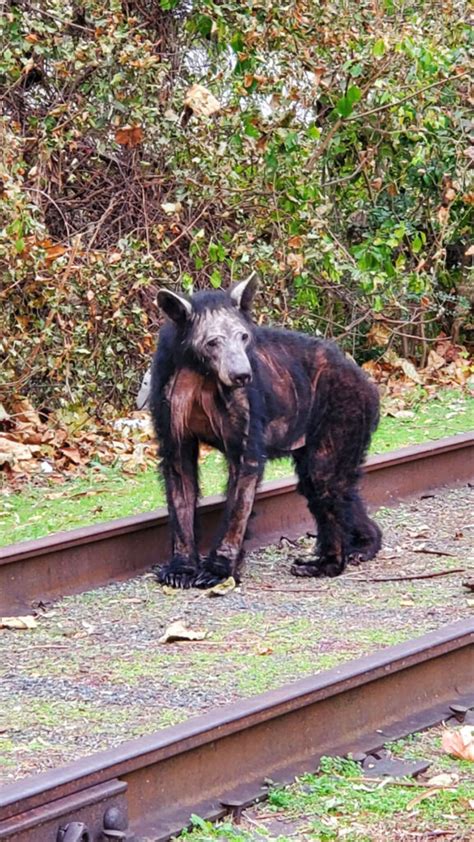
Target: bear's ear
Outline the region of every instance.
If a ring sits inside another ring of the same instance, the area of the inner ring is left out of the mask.
[[[191,301],[186,296],[164,289],[159,289],[157,296],[157,302],[162,311],[172,320],[177,323],[181,323],[192,316],[193,312],[193,307]]]
[[[248,312],[251,308],[252,302],[258,287],[258,281],[255,270],[247,279],[238,283],[230,289],[230,296],[233,302],[242,310]]]

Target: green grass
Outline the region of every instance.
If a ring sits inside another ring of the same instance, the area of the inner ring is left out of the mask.
[[[267,803],[253,813],[252,830],[237,826],[230,820],[214,825],[196,816],[192,816],[192,828],[182,834],[180,838],[195,842],[207,842],[211,840],[234,840],[238,842],[250,842],[267,838],[284,842],[293,838],[322,842],[344,838],[350,842],[370,842],[384,838],[392,838],[391,831],[397,830],[402,822],[406,830],[429,831],[435,828],[459,839],[467,839],[471,821],[469,804],[474,794],[474,782],[471,775],[462,780],[453,788],[438,790],[433,796],[412,804],[414,798],[425,791],[420,787],[387,782],[363,781],[359,765],[349,760],[325,757],[321,761],[319,774],[306,774],[290,786],[271,788]],[[272,812],[283,820],[282,829],[290,822],[293,829],[289,836],[273,834],[264,824]],[[450,759],[450,769],[456,763]]]
[[[0,495],[0,546],[40,537],[55,532],[149,511],[165,504],[163,487],[152,467],[134,476],[123,475],[118,468],[97,465],[89,469],[83,478],[70,480],[59,486],[51,484],[41,488],[27,487],[19,493]],[[383,417],[374,437],[371,452],[380,453],[407,445],[433,440],[474,428],[474,398],[464,396],[458,391],[448,390],[427,402],[421,402],[419,391],[413,393],[412,415],[399,417]],[[203,496],[224,492],[226,482],[226,463],[222,454],[213,452],[206,459],[201,468],[201,485]],[[293,474],[291,459],[281,459],[268,464],[264,479],[275,479]]]

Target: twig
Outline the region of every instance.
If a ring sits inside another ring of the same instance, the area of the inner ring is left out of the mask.
[[[346,122],[347,118],[339,117],[336,121],[320,144],[309,158],[304,168],[305,171],[313,167],[317,161],[325,151],[334,136],[342,125]],[[361,94],[361,100],[363,100],[370,90],[375,81],[383,74],[388,65],[388,61],[384,61],[380,66],[375,74],[373,75],[362,89]]]
[[[413,548],[412,547],[411,551],[417,553],[433,555],[437,556],[456,557],[455,554],[445,550],[441,550],[431,549],[423,547]]]
[[[397,106],[417,97],[422,93],[430,89],[441,86],[452,80],[459,79],[469,74],[471,71],[465,71],[458,74],[454,74],[443,79],[421,88],[414,92],[398,100],[378,106],[374,108],[347,118],[347,121],[353,121],[384,110]]]
[[[427,579],[460,573],[465,573],[465,568],[456,568],[451,570],[446,570],[429,573],[408,575],[397,577],[381,577],[362,579],[364,578],[357,578],[349,580],[352,582],[390,582],[405,581],[423,579]]]
[[[206,204],[199,214],[186,226],[183,229],[177,237],[164,247],[164,251],[169,250],[173,246],[186,234],[191,230],[198,221],[205,213],[209,209],[209,204]]]
[[[333,774],[332,776],[345,781],[350,780],[351,782],[364,783],[371,783],[384,784],[384,786],[397,786],[410,788],[429,789],[453,789],[457,787],[454,783],[452,786],[436,786],[428,782],[406,781],[390,778],[389,776],[382,778],[359,776],[347,778],[337,774]]]
[[[320,588],[314,589],[307,589],[281,588],[270,586],[260,585],[262,586],[254,586],[247,584],[245,589],[257,590],[261,592],[263,591],[274,592],[291,593],[305,595],[313,593],[320,593],[325,591],[329,588],[327,585]]]

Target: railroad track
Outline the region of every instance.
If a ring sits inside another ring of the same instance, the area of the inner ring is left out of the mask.
[[[424,636],[252,698],[83,759],[68,766],[0,787],[0,839],[18,842],[98,842],[121,839],[136,842],[164,841],[187,825],[192,812],[212,820],[266,796],[266,781],[285,782],[304,771],[315,771],[321,755],[374,751],[387,742],[447,719],[452,704],[474,707],[474,620],[465,620]],[[152,513],[0,549],[0,613],[13,613],[39,602],[132,576],[167,556],[167,519],[165,511]],[[388,504],[439,486],[461,483],[473,478],[474,434],[464,434],[432,444],[408,448],[367,461],[363,492],[372,505]],[[312,526],[303,498],[297,496],[294,480],[266,483],[258,496],[255,535],[249,546],[262,546],[285,535],[293,539]],[[200,508],[206,538],[212,532],[222,507],[222,498],[208,498]]]
[[[55,534],[39,539],[0,548],[0,614],[14,615],[24,613],[36,605],[99,586],[133,577],[166,560],[169,552],[167,509],[158,509],[149,513]],[[466,433],[426,444],[409,447],[369,458],[365,466],[362,492],[370,506],[390,505],[409,496],[441,486],[468,481],[474,477],[474,433]],[[282,535],[294,540],[315,526],[304,499],[296,492],[296,478],[264,482],[256,498],[255,509],[256,517],[252,525],[253,536],[245,545],[251,550],[279,541]],[[199,508],[201,530],[204,546],[208,545],[222,514],[224,497],[216,496],[204,499]]]
[[[69,766],[0,788],[0,840],[15,842],[102,842],[119,839],[138,842],[166,840],[187,825],[192,812],[212,820],[265,796],[265,781],[287,782],[300,772],[316,770],[321,755],[375,750],[388,742],[449,718],[451,704],[474,706],[474,620],[453,624],[440,630],[267,693],[222,708],[217,711],[83,759]]]

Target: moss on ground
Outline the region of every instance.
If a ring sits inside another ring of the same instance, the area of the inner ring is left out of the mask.
[[[116,468],[97,465],[80,478],[67,481],[60,487],[51,484],[41,488],[26,487],[19,493],[8,495],[4,490],[0,497],[0,545],[37,538],[50,533],[149,511],[165,504],[164,491],[154,468],[149,468],[142,473],[130,477]],[[428,401],[423,400],[423,390],[413,390],[411,415],[399,417],[383,417],[372,443],[371,453],[380,453],[407,445],[433,440],[474,428],[474,398],[453,390],[446,390]],[[211,452],[201,466],[201,483],[203,496],[223,492],[227,477],[225,459],[221,453]],[[291,459],[281,459],[268,464],[264,479],[275,479],[291,475],[293,471]]]

